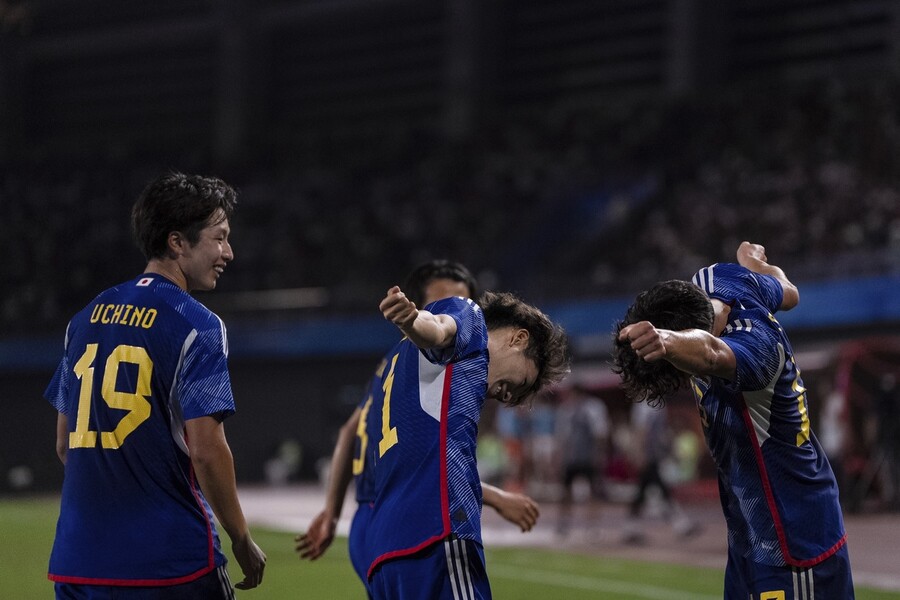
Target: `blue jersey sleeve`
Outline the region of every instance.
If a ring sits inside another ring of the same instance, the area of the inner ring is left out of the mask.
[[[430,362],[437,364],[446,364],[458,361],[484,349],[483,338],[486,334],[486,327],[480,307],[472,300],[459,297],[452,297],[437,301],[429,305],[425,309],[434,314],[444,314],[453,318],[457,326],[457,331],[454,345],[447,348],[431,349],[422,352]]]
[[[58,412],[70,417],[69,402],[69,377],[71,372],[68,349],[69,349],[69,332],[72,328],[72,324],[70,321],[66,328],[66,337],[63,343],[63,354],[57,366],[52,378],[44,391],[44,397]]]
[[[70,372],[68,356],[66,351],[68,344],[68,331],[71,326],[71,322],[67,330],[62,357],[43,395],[59,413],[69,416],[68,400],[69,374]]]
[[[703,290],[709,297],[718,299],[732,306],[739,304],[744,308],[752,308],[761,307],[773,313],[778,311],[783,300],[783,289],[780,282],[772,276],[755,273],[740,265],[732,263],[718,263],[702,269],[693,276],[692,282]]]
[[[773,277],[756,273],[740,265],[732,263],[718,263],[702,269],[693,276],[692,281],[711,298],[719,299],[733,308],[722,338],[735,354],[737,365],[737,379],[731,386],[740,390],[760,390],[768,386],[779,371],[781,363],[778,350],[781,339],[780,326],[772,315],[777,311],[783,300],[783,289],[779,281]]]
[[[761,390],[767,388],[779,374],[783,363],[783,347],[778,330],[779,325],[760,310],[743,311],[740,317],[729,322],[721,339],[732,349],[736,359],[736,371],[737,377],[733,385],[738,390],[746,391]]]
[[[178,396],[181,402],[184,418],[189,419],[213,415],[218,415],[224,418],[236,412],[227,364],[227,344],[224,326],[219,321],[217,325],[199,332],[189,346],[184,357],[184,363],[178,383]]]
[[[44,396],[58,412],[68,416],[68,410],[66,401],[68,386],[68,377],[69,369],[67,356],[64,354],[44,394]]]

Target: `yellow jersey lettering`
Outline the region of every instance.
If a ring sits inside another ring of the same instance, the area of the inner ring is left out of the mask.
[[[366,423],[368,412],[374,399],[370,394],[360,414],[359,422],[357,428],[356,434],[359,441],[359,458],[354,458],[352,462],[352,473],[354,476],[359,475],[363,472],[365,464],[366,452],[368,444],[368,436],[366,432]]]
[[[93,365],[98,349],[98,343],[87,344],[85,351],[76,363],[73,370],[76,376],[81,382],[76,418],[75,430],[69,433],[69,448],[88,448],[96,446],[97,432],[89,429],[94,371]]]
[[[699,412],[702,426],[705,430],[709,428],[709,421],[707,412],[705,408],[702,404],[702,400],[704,392],[693,378],[691,381],[692,390],[694,394],[698,411]]]
[[[114,323],[118,323],[124,308],[124,305],[118,304],[113,306],[115,306],[111,320]]]
[[[152,394],[151,383],[153,363],[145,348],[133,346],[120,345],[108,356],[102,373],[101,392],[100,396],[108,407],[129,412],[119,422],[113,431],[99,431],[100,446],[105,449],[118,449],[135,429],[150,417],[152,407],[149,400]],[[90,418],[92,407],[94,366],[99,344],[87,344],[85,351],[76,363],[73,370],[76,376],[81,382],[75,428],[69,435],[69,448],[94,448],[97,444],[98,432],[90,429]],[[121,363],[129,363],[137,366],[137,373],[134,392],[125,392],[117,390],[118,370]]]
[[[145,307],[135,307],[134,311],[128,324],[131,326],[139,326],[144,316],[146,309]]]
[[[131,311],[134,307],[129,304],[124,306],[124,310],[122,316],[117,322],[120,324],[128,325],[128,318]]]
[[[95,323],[99,320],[102,309],[104,305],[100,304],[96,304],[93,309],[90,319],[90,323]]]
[[[102,397],[108,406],[115,409],[129,411],[119,422],[113,431],[100,431],[101,445],[104,449],[119,449],[125,438],[150,416],[151,406],[148,399],[151,395],[151,380],[153,364],[145,348],[133,346],[119,345],[107,358],[101,390]],[[117,375],[120,363],[129,363],[137,366],[137,378],[134,392],[121,392],[116,389]]]
[[[110,324],[110,319],[108,315],[109,311],[115,306],[109,303],[109,305],[105,305],[102,314],[100,318],[101,323],[106,324]]]
[[[384,397],[382,411],[382,438],[379,443],[379,457],[381,457],[392,447],[398,443],[398,432],[396,427],[391,427],[390,422],[390,410],[391,396],[394,379],[394,371],[399,354],[393,357],[388,374],[383,384]]]
[[[93,307],[89,323],[117,324],[134,327],[149,329],[153,326],[158,315],[158,310],[154,308],[139,307],[129,304],[98,304]]]
[[[796,439],[796,446],[800,446],[810,439],[810,422],[805,399],[806,388],[800,384],[800,371],[797,367],[797,375],[792,384],[792,388],[794,392],[798,393],[797,404],[798,402],[798,410],[801,420],[800,430],[797,434]]]
[[[149,308],[146,315],[141,322],[141,327],[147,329],[151,328],[154,322],[157,315],[157,310],[154,308]]]

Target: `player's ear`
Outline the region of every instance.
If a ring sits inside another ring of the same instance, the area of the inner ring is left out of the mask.
[[[182,255],[187,244],[187,240],[181,232],[177,231],[171,231],[167,237],[167,246],[169,257],[174,259]]]
[[[514,331],[510,341],[510,345],[514,347],[519,347],[523,349],[527,347],[530,339],[530,334],[528,330],[523,328],[521,328]]]

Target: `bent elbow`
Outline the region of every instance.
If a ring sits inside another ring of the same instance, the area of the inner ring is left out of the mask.
[[[230,448],[227,443],[221,440],[216,440],[210,443],[200,444],[196,444],[190,447],[190,458],[195,471],[200,472],[208,472],[216,470],[220,465],[226,463],[233,464],[233,457]]]
[[[799,303],[800,297],[798,288],[792,284],[788,283],[789,284],[783,284],[783,290],[784,290],[782,303],[780,308],[786,311],[795,308]]]
[[[693,373],[696,375],[704,375],[713,376],[731,381],[736,377],[736,359],[734,354],[730,347],[721,339],[710,336],[703,352],[698,355],[700,361],[699,366],[702,373]]]
[[[64,466],[66,464],[67,456],[67,444],[57,442],[56,447],[56,453],[59,459]]]
[[[191,462],[197,470],[205,470],[212,469],[223,460],[232,460],[232,455],[228,446],[220,447],[204,447],[201,451],[191,453]]]
[[[714,353],[710,359],[709,370],[709,374],[730,381],[734,381],[736,377],[736,360],[733,352],[729,349],[722,349]]]

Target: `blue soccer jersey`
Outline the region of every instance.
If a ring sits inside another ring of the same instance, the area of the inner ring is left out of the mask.
[[[103,292],[71,320],[67,330],[64,355],[44,395],[69,422],[68,448],[59,520],[49,568],[49,579],[59,582],[104,585],[145,586],[173,585],[197,579],[225,563],[211,510],[195,478],[186,443],[185,420],[206,416],[222,419],[235,412],[228,371],[226,331],[220,319],[176,285],[159,275],[147,274]]]
[[[720,496],[728,528],[729,547],[753,562],[775,566],[810,567],[833,555],[846,541],[835,478],[825,454],[810,427],[807,394],[789,340],[774,315],[783,300],[783,288],[775,278],[754,273],[739,265],[722,263],[703,268],[692,280],[712,298],[719,299],[732,307],[722,339],[732,350],[736,358],[736,379],[732,382],[713,377],[693,379],[707,444],[718,467]]]
[[[375,498],[375,477],[373,467],[373,454],[374,450],[368,442],[368,437],[366,433],[366,425],[367,417],[375,396],[379,395],[385,367],[388,361],[388,357],[382,359],[370,381],[366,396],[360,404],[360,416],[355,443],[355,449],[352,470],[355,486],[355,496],[358,504],[371,503]]]
[[[359,405],[360,416],[356,434],[354,454],[352,461],[352,472],[354,477],[357,506],[351,524],[348,539],[348,549],[351,561],[355,571],[363,583],[368,588],[367,572],[370,561],[366,544],[366,533],[373,503],[375,499],[375,476],[373,466],[373,449],[369,443],[366,433],[366,422],[376,388],[380,389],[382,383],[381,378],[388,359],[384,358],[380,363],[369,383],[366,396]]]
[[[405,337],[391,352],[368,414],[366,432],[373,451],[376,496],[366,538],[372,560],[368,575],[387,559],[411,555],[452,534],[481,544],[481,489],[475,453],[479,419],[487,388],[487,331],[482,312],[475,302],[457,297],[437,301],[427,307],[432,313],[450,315],[457,323],[455,346],[437,351],[422,351]]]

